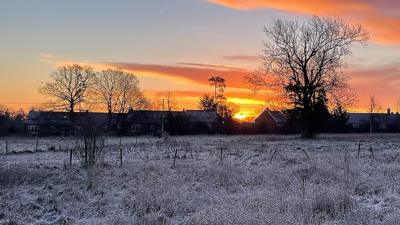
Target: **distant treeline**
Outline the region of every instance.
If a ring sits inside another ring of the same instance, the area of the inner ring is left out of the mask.
[[[3,106],[0,106],[0,136],[3,136],[7,134],[19,134],[24,133],[25,129],[24,128],[25,113],[22,110],[16,111],[11,110]]]

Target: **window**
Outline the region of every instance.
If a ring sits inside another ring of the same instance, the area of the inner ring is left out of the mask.
[[[140,132],[142,126],[140,125],[142,124],[135,124],[133,125],[132,126],[132,132]]]
[[[28,128],[28,132],[31,134],[38,134],[39,128],[37,125],[29,125]]]

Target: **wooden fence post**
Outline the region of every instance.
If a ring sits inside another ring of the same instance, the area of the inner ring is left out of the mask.
[[[122,147],[120,147],[120,165],[122,165]]]
[[[370,148],[371,155],[374,159],[374,152],[372,146]]]
[[[220,147],[220,163],[222,163],[223,157],[223,149],[224,148]]]
[[[310,159],[308,154],[307,153],[303,147],[302,150],[303,152],[307,158],[308,159]]]
[[[6,146],[5,153],[8,154],[8,141],[5,141]]]
[[[175,167],[176,160],[177,156],[177,148],[174,148],[175,151],[173,163],[173,167]]]
[[[357,158],[359,158],[359,156],[361,149],[361,144],[359,141],[358,147]]]
[[[72,166],[72,149],[70,149],[70,166]]]
[[[38,138],[36,142],[35,151],[39,150],[38,149],[39,140]]]
[[[270,163],[271,163],[278,150],[276,147],[273,153],[273,154],[270,159]]]
[[[120,143],[119,143],[120,157],[119,156],[120,159],[120,165],[122,165],[122,137],[120,134]]]

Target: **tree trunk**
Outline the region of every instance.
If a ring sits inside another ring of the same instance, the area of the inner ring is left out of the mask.
[[[307,119],[303,121],[303,127],[302,134],[302,138],[306,139],[310,139],[313,138],[313,134],[311,126],[311,121],[308,119]]]
[[[108,109],[108,129],[111,129],[112,117],[112,110],[110,109]]]
[[[75,103],[72,101],[70,101],[70,107],[69,112],[70,116],[69,120],[70,118],[70,127],[69,127],[67,132],[71,134],[75,133],[74,132],[75,119],[74,116],[74,109]]]
[[[303,123],[302,132],[302,138],[307,139],[311,139],[312,137],[313,139],[312,117],[311,119],[312,113],[312,107],[310,106],[309,105],[307,100],[304,105],[303,111],[302,114],[302,125]]]
[[[69,111],[71,120],[73,120],[73,118],[74,114],[73,116],[74,110],[74,102],[71,101],[70,103],[70,107]]]
[[[369,133],[372,134],[373,130],[373,116],[371,112],[370,117],[370,122],[369,120],[370,124],[370,128]]]

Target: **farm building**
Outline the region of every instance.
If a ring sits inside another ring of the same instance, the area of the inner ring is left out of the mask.
[[[42,136],[53,135],[64,135],[71,134],[71,131],[79,128],[80,124],[92,124],[97,127],[106,128],[108,121],[108,113],[96,113],[78,112],[73,114],[74,118],[71,118],[71,114],[67,112],[43,111],[37,111],[33,110],[29,112],[29,113],[25,122],[25,128],[27,133],[31,135],[38,135]]]
[[[217,123],[217,114],[211,111],[195,110],[171,111],[164,112],[162,111],[147,111],[129,111],[127,118],[127,122],[130,127],[130,133],[134,134],[138,134],[159,135],[162,130],[166,131],[172,134],[197,134],[195,133],[203,134],[212,132],[214,130]]]
[[[172,111],[162,112],[164,111],[152,111],[148,110],[138,111],[130,111],[125,114],[112,114],[112,119],[110,123],[108,113],[86,112],[75,112],[72,119],[70,113],[66,112],[42,111],[36,111],[32,110],[29,113],[25,122],[25,127],[27,134],[44,136],[51,135],[64,135],[71,134],[77,131],[82,127],[90,125],[102,130],[104,132],[114,133],[119,131],[122,127],[126,133],[138,135],[159,135],[162,130],[175,134],[210,133],[216,125],[217,121],[217,117],[216,112],[196,110]]]
[[[258,133],[263,133],[276,132],[278,131],[283,127],[287,120],[287,116],[281,111],[274,111],[267,108],[259,114],[256,118],[254,122]]]
[[[383,132],[398,132],[400,127],[400,115],[397,113],[391,113],[389,109],[388,109],[387,113],[373,113],[372,118],[373,130]],[[371,116],[370,113],[349,113],[349,118],[347,123],[354,131],[363,132],[368,131],[370,126],[370,120]]]

